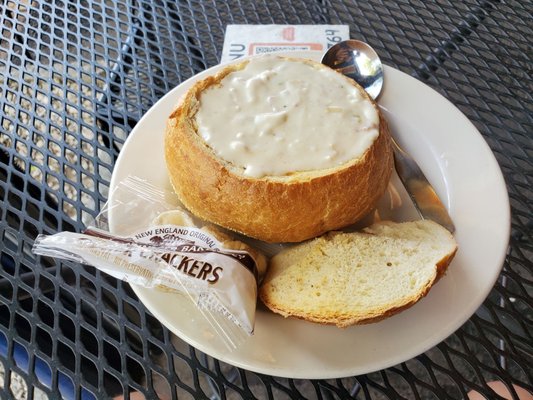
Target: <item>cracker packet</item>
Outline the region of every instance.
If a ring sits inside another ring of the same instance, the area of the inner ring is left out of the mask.
[[[73,261],[90,265],[116,278],[141,287],[174,292],[183,295],[194,304],[199,313],[230,350],[237,348],[248,336],[253,335],[258,283],[266,268],[266,259],[263,254],[215,226],[202,223],[183,208],[176,206],[176,200],[168,201],[174,195],[158,189],[135,177],[129,177],[118,184],[100,213],[82,233],[62,232],[52,235],[38,235],[32,248],[35,254]]]

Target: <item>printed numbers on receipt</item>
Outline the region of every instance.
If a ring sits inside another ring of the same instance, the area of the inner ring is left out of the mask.
[[[341,41],[342,37],[338,35],[340,31],[333,29],[326,29],[325,31],[327,42],[327,47],[328,49],[332,47],[335,44]]]

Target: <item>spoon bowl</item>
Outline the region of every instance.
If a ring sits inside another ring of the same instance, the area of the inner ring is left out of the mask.
[[[372,47],[364,42],[356,40],[346,40],[333,45],[323,56],[321,62],[329,67],[338,71],[354,80],[365,89],[365,90],[374,100],[378,97],[382,90],[384,79],[383,70],[383,66],[379,57]]]

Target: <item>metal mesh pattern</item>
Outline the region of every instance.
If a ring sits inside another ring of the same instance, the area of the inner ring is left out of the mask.
[[[368,1],[253,1],[73,0],[6,0],[0,4],[0,178],[0,369],[3,373],[2,399],[20,392],[30,398],[100,399],[139,392],[146,398],[312,398],[339,399],[462,398],[472,388],[491,398],[498,398],[486,383],[499,378],[512,390],[514,384],[531,390],[533,257],[532,217],[533,129],[531,51],[531,1]],[[226,24],[305,24],[334,23],[349,24],[352,36],[372,43],[385,62],[425,81],[453,102],[473,121],[494,151],[505,176],[512,204],[512,236],[503,274],[480,310],[450,338],[419,357],[387,370],[347,379],[314,381],[280,379],[240,370],[206,356],[170,334],[142,305],[127,286],[87,266],[35,257],[30,250],[36,234],[79,230],[97,213],[106,199],[113,165],[132,127],[159,98],[182,81],[218,62]]]

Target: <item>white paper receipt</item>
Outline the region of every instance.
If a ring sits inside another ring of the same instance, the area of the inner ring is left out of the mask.
[[[221,59],[221,63],[231,61],[246,56],[268,53],[298,51],[324,51],[340,41],[349,39],[349,27],[345,25],[227,25]]]

